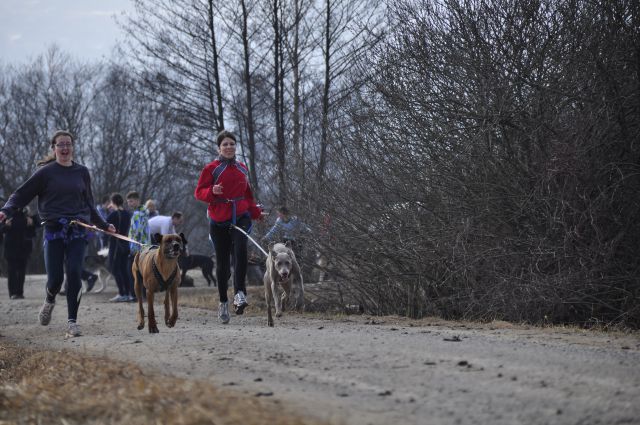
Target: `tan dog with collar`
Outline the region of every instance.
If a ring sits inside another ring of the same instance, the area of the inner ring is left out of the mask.
[[[280,317],[285,309],[293,290],[295,293],[293,308],[297,309],[304,310],[304,288],[302,276],[299,266],[294,253],[287,245],[280,243],[276,243],[270,250],[269,255],[266,261],[266,270],[263,281],[267,306],[268,326],[274,327],[274,323],[272,315],[272,307],[275,303],[275,313],[276,317]],[[279,286],[281,286],[283,291],[279,294]]]
[[[135,285],[135,291],[138,302],[138,330],[143,329],[145,324],[142,294],[142,284],[146,289],[148,309],[148,327],[150,333],[159,333],[154,311],[154,293],[166,291],[164,302],[165,314],[165,324],[169,327],[173,327],[178,319],[177,302],[177,289],[181,282],[181,274],[177,258],[183,253],[185,245],[184,235],[171,234],[163,235],[156,234],[153,239],[159,241],[159,247],[146,247],[136,253],[132,267]],[[171,310],[169,304],[171,300]]]

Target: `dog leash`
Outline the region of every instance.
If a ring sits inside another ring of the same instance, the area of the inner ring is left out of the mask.
[[[236,224],[231,224],[232,227],[238,230],[242,233],[257,247],[263,252],[266,257],[269,257],[269,254],[246,232],[241,228],[235,225]]]
[[[138,245],[143,246],[145,245],[141,243],[125,236],[117,233],[111,233],[99,228],[94,225],[89,225],[85,223],[75,220],[73,220],[69,223],[72,225],[79,225],[86,228],[96,231],[101,232],[105,234],[125,241],[137,244]]]

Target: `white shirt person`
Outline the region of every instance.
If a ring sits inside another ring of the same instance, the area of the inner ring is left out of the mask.
[[[176,228],[174,227],[181,225],[183,222],[183,216],[181,212],[174,212],[172,216],[168,216],[158,215],[150,218],[148,222],[149,226],[149,231],[152,236],[158,233],[162,235],[171,234],[176,234]]]

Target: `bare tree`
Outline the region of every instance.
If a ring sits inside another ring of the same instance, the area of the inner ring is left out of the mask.
[[[46,53],[20,68],[6,67],[2,70],[3,80],[0,101],[0,149],[4,159],[0,165],[0,185],[5,194],[14,191],[17,183],[24,180],[33,173],[37,159],[48,153],[49,149],[48,141],[52,132],[57,129],[66,129],[72,132],[78,140],[76,158],[81,161],[87,152],[82,140],[88,127],[87,114],[92,102],[97,66],[79,65],[53,45]]]
[[[170,1],[166,0],[141,0],[136,3],[137,14],[121,24],[129,37],[128,46],[128,56],[132,58],[142,77],[148,78],[147,83],[154,91],[162,93],[162,97],[155,99],[162,101],[165,107],[171,108],[184,124],[196,130],[200,133],[194,140],[183,141],[205,151],[211,151],[211,141],[217,132],[225,126],[223,110],[224,100],[219,63],[217,36],[215,29],[215,9],[212,0],[205,3],[195,0]],[[161,74],[162,78],[156,78],[156,74]]]
[[[362,82],[355,79],[353,74],[349,85],[339,83],[356,63],[362,55],[372,48],[380,41],[383,34],[382,11],[378,2],[370,0],[323,0],[323,11],[322,58],[324,73],[322,84],[322,93],[321,106],[322,110],[321,125],[321,132],[317,170],[317,179],[320,183],[326,175],[328,149],[331,144],[330,129],[331,111],[333,107],[354,89],[353,82],[358,86]]]

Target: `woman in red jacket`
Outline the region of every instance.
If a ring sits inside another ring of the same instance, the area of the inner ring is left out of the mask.
[[[194,194],[195,198],[208,204],[208,216],[210,220],[210,237],[214,245],[217,263],[216,270],[220,303],[218,317],[224,325],[230,321],[227,292],[232,253],[234,260],[234,306],[236,314],[242,314],[247,304],[245,282],[247,266],[247,237],[230,225],[233,224],[250,233],[253,220],[261,218],[261,209],[257,206],[249,183],[247,166],[236,160],[236,139],[233,133],[223,130],[216,137],[219,155],[215,160],[204,167],[199,178]]]

